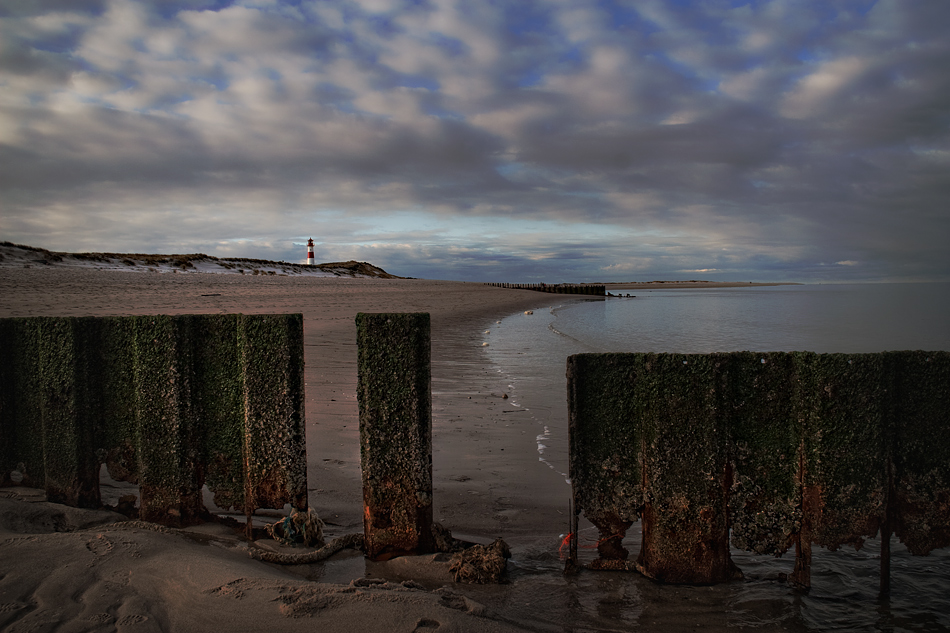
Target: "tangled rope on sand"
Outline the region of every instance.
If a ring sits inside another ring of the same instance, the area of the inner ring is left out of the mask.
[[[174,528],[170,528],[159,524],[137,520],[130,520],[126,521],[121,521],[110,524],[95,526],[86,529],[99,531],[123,529],[139,529],[146,530],[168,534],[180,534],[182,530]]]
[[[331,541],[321,548],[311,552],[292,554],[279,553],[259,548],[252,548],[247,551],[252,558],[263,561],[280,564],[308,564],[323,561],[345,548],[361,548],[363,544],[363,533],[355,533],[339,537]]]

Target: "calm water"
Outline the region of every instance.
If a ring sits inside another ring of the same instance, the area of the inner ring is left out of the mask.
[[[635,299],[615,299],[572,306],[556,311],[557,317],[549,325],[557,332],[574,339],[579,346],[599,351],[707,353],[717,351],[771,351],[872,352],[909,349],[950,350],[950,284],[875,284],[842,286],[838,285],[760,287],[724,289],[629,291],[638,295]]]
[[[540,295],[534,315],[517,314],[504,319],[483,336],[493,368],[506,380],[513,405],[526,408],[535,425],[539,468],[551,468],[564,477],[565,495],[569,494],[565,359],[573,353],[618,351],[701,353],[744,350],[765,351],[870,352],[907,349],[950,350],[950,284],[884,284],[758,287],[730,289],[627,291],[637,297],[559,305],[557,295]],[[793,568],[791,553],[779,559],[733,551],[733,557],[746,574],[746,581],[713,588],[678,588],[656,585],[634,574],[582,574],[577,583],[590,584],[596,598],[550,575],[560,563],[521,553],[509,593],[547,591],[553,599],[537,602],[538,620],[562,630],[619,630],[651,624],[661,630],[679,630],[682,613],[692,613],[702,623],[755,630],[816,631],[950,631],[950,548],[920,558],[911,556],[899,543],[892,542],[892,599],[882,604],[876,600],[879,567],[878,542],[872,540],[859,552],[848,546],[834,553],[816,548],[812,574],[813,590],[805,596],[789,590],[777,577]],[[639,524],[635,524],[624,543],[634,556],[639,549]],[[596,531],[589,527],[580,534],[592,543]],[[560,606],[572,600],[579,601],[574,611]],[[526,603],[520,619],[532,616]],[[584,608],[583,600],[600,600]]]

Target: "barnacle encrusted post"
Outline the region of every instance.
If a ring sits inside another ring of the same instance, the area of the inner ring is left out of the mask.
[[[281,507],[288,502],[299,510],[308,510],[304,423],[304,375],[302,314],[282,315],[240,315],[238,327],[238,341],[243,378],[244,416],[245,510],[248,515],[257,507]]]
[[[43,435],[40,408],[40,378],[36,370],[39,340],[37,328],[38,319],[33,318],[8,318],[0,320],[0,416],[0,485],[21,484],[27,486],[44,487],[46,481],[43,454]]]
[[[637,365],[629,354],[580,354],[568,357],[566,364],[569,430],[569,472],[572,484],[575,512],[582,512],[598,529],[598,558],[589,565],[595,569],[628,569],[629,552],[621,545],[627,529],[638,519],[643,496],[640,428],[631,391]]]
[[[728,451],[726,421],[721,415],[719,378],[721,357],[714,355],[641,354],[582,354],[569,357],[567,366],[570,436],[570,461],[575,503],[600,530],[599,558],[589,566],[598,569],[626,569],[630,567],[622,540],[629,525],[639,517],[643,520],[643,536],[636,568],[646,575],[665,582],[707,584],[730,580],[740,574],[729,557],[727,500],[732,480]]]
[[[803,519],[799,534],[796,564],[791,579],[794,584],[807,589],[810,585],[810,544],[816,544],[834,550],[844,544],[862,547],[865,537],[873,537],[885,520],[888,488],[887,391],[882,354],[826,354],[800,353],[794,355],[795,375],[800,387],[797,409],[802,426],[801,470]]]
[[[94,335],[94,324],[91,319],[42,318],[31,323],[35,338],[36,370],[39,377],[40,401],[39,411],[42,422],[43,449],[47,496],[50,501],[83,507],[99,507],[98,472],[94,448],[94,426],[93,413],[90,406],[92,386],[86,379],[85,351],[88,346],[86,338]]]
[[[244,456],[245,428],[244,365],[242,361],[243,347],[238,344],[238,327],[243,317],[239,314],[221,314],[217,315],[203,315],[193,323],[196,333],[195,340],[201,343],[193,348],[192,366],[194,373],[193,402],[202,424],[205,483],[213,494],[213,503],[220,508],[245,511],[245,502],[254,509],[254,499],[245,499],[245,461]],[[299,432],[300,416],[292,414],[281,423],[281,429],[288,424]],[[277,353],[292,358],[302,353],[291,349]],[[284,451],[278,451],[275,456],[283,455]]]
[[[742,576],[730,557],[727,502],[732,476],[727,449],[727,417],[721,414],[718,355],[644,354],[638,356],[639,366],[631,392],[637,403],[644,453],[643,460],[644,504],[642,512],[643,536],[637,567],[643,574],[660,581],[675,583],[706,584],[723,582]]]
[[[361,460],[364,507],[364,543],[367,556],[373,558],[391,555],[424,553],[435,551],[431,529],[432,515],[431,380],[430,375],[430,319],[428,313],[361,313],[356,316],[358,351],[358,401],[360,417]]]
[[[191,396],[191,328],[186,320],[165,315],[132,317],[134,323],[136,416],[137,471],[141,496],[139,515],[143,520],[175,525],[195,522],[202,511],[201,482],[192,459],[191,442],[197,423]]]
[[[737,352],[719,355],[723,364],[724,414],[729,416],[730,449],[733,468],[733,483],[730,492],[730,511],[732,543],[735,547],[759,554],[782,555],[794,544],[801,525],[801,487],[799,477],[799,451],[801,443],[801,427],[794,404],[798,401],[800,388],[794,374],[793,355],[786,353]]]
[[[889,383],[897,395],[894,410],[894,497],[891,501],[891,514],[895,520],[894,531],[912,554],[925,555],[932,550],[950,546],[950,352],[907,351],[886,354],[891,378]]]

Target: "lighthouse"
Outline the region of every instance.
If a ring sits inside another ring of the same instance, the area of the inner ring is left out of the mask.
[[[307,265],[314,266],[314,242],[312,238],[308,239],[307,252]]]

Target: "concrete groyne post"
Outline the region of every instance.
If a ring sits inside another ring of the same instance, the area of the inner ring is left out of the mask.
[[[432,459],[431,426],[430,321],[428,313],[376,314],[359,313],[356,318],[358,347],[358,399],[360,418],[361,459],[364,507],[364,549],[368,557],[375,558],[390,555],[427,553],[435,550],[432,532]]]
[[[258,507],[282,508],[287,502],[302,510],[307,508],[303,367],[302,315],[209,315],[0,319],[0,485],[22,484],[45,488],[49,499],[76,506],[99,507],[99,466],[105,463],[113,479],[139,484],[139,518],[175,526],[197,522],[205,512],[201,492],[206,483],[220,507],[243,509],[249,516]]]
[[[893,432],[892,469],[893,473],[890,526],[913,555],[925,555],[932,550],[950,546],[950,352],[907,351],[887,353],[891,376],[888,385],[899,395],[893,411],[895,422]]]
[[[802,430],[800,479],[802,483],[802,523],[798,538],[795,567],[791,577],[792,583],[805,589],[810,586],[810,544],[835,549],[844,543],[861,547],[866,537],[874,537],[885,518],[888,488],[886,428],[887,416],[884,356],[880,354],[818,354],[802,353],[795,356],[794,374],[800,386],[797,408]]]
[[[572,484],[575,513],[582,512],[598,528],[598,559],[590,565],[596,569],[626,569],[633,566],[628,563],[629,553],[623,546],[622,542],[628,528],[639,519],[643,504],[644,484],[642,473],[643,446],[640,426],[635,424],[636,414],[633,399],[623,397],[635,379],[636,367],[631,365],[629,358],[619,354],[569,356],[567,363],[569,438],[569,473]]]
[[[720,417],[716,370],[720,360],[716,356],[641,354],[586,354],[569,357],[567,365],[570,451],[570,471],[576,505],[599,530],[598,559],[589,565],[596,569],[628,569],[628,553],[621,543],[627,529],[637,517],[643,520],[643,539],[635,567],[649,577],[666,582],[707,584],[726,581],[739,575],[729,554],[728,493],[732,480],[724,424]]]
[[[721,383],[724,394],[721,399],[723,415],[729,418],[729,447],[733,472],[729,503],[732,544],[737,548],[760,554],[780,556],[796,544],[802,521],[799,451],[802,440],[802,430],[794,404],[799,397],[800,383],[793,378],[794,356],[784,353],[738,352],[719,356],[724,372]]]
[[[191,330],[188,321],[164,315],[136,319],[134,337],[135,353],[136,435],[138,439],[138,482],[141,493],[139,515],[142,520],[178,524],[196,522],[202,511],[201,486],[196,470],[199,461],[194,454],[194,437],[199,435],[198,424],[192,405],[192,369]]]
[[[245,469],[245,502],[253,507],[281,507],[287,502],[300,511],[308,508],[306,474],[302,314],[288,315],[242,315],[238,327],[238,344],[243,380],[243,450]]]

